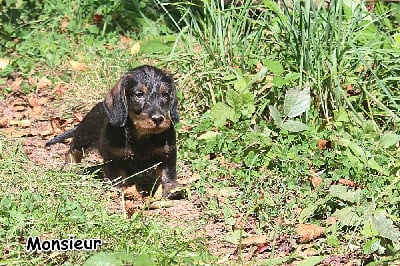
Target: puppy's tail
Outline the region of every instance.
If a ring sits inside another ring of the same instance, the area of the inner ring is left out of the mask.
[[[77,128],[78,127],[74,127],[74,128],[65,132],[61,134],[56,136],[52,139],[47,142],[46,141],[45,147],[48,147],[57,143],[64,141],[66,139],[73,137],[75,132]]]

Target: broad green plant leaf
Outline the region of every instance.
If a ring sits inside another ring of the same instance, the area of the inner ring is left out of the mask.
[[[238,117],[234,109],[224,103],[216,103],[215,105],[211,107],[210,114],[211,117],[214,121],[215,126],[219,127],[223,127],[226,123],[228,119],[232,121],[233,122],[237,122],[238,118]]]
[[[384,213],[380,213],[373,216],[370,221],[381,237],[391,240],[394,246],[395,250],[400,250],[400,233],[399,229],[394,226],[392,220],[388,219]]]
[[[379,254],[384,254],[384,253],[386,249],[381,245],[380,240],[379,238],[372,238],[364,245],[363,250],[365,254],[371,254],[375,252],[376,252]]]
[[[270,114],[273,119],[276,126],[281,127],[282,123],[282,116],[278,109],[275,106],[269,105],[269,108]]]
[[[267,59],[263,61],[263,63],[268,69],[270,71],[274,74],[277,75],[281,75],[284,71],[283,67],[281,63],[277,61]]]
[[[287,91],[285,96],[284,107],[284,115],[290,118],[293,118],[298,116],[310,109],[311,99],[310,93],[310,89],[308,85],[306,85],[303,91],[297,88],[293,88]]]
[[[240,239],[247,236],[247,232],[246,234],[243,230],[234,230],[236,231],[228,232],[223,238],[223,240],[230,243],[234,244],[238,244],[240,243]]]
[[[387,133],[383,135],[380,140],[380,145],[386,148],[397,144],[400,140],[400,135],[392,133]]]
[[[221,135],[221,133],[213,131],[207,131],[203,133],[196,139],[201,140],[209,140],[214,139],[219,135]]]
[[[301,122],[293,120],[287,120],[281,124],[281,129],[286,130],[290,132],[299,132],[308,130],[308,126]]]
[[[241,102],[241,98],[239,94],[239,93],[234,90],[230,89],[228,89],[226,93],[226,97],[225,99],[227,104],[231,107],[235,108],[236,106],[240,106]]]
[[[349,206],[342,209],[338,210],[336,210],[332,215],[332,216],[337,218],[337,220],[341,222],[343,225],[350,226],[354,226],[358,225],[361,220],[361,218],[357,215],[355,211],[352,207]]]
[[[332,185],[329,189],[330,194],[334,197],[353,203],[359,202],[361,194],[361,190],[360,189],[353,191],[349,191],[347,187],[346,186],[338,185]]]

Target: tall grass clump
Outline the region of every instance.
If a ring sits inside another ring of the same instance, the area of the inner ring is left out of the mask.
[[[373,119],[372,110],[384,110],[389,117],[398,121],[398,94],[395,90],[396,86],[392,81],[394,76],[398,76],[398,45],[393,40],[393,32],[389,30],[394,26],[388,19],[391,15],[388,8],[376,14],[368,10],[365,4],[356,4],[338,0],[330,2],[327,6],[324,2],[306,1],[296,1],[292,3],[283,0],[281,7],[272,1],[265,1],[266,8],[275,14],[274,22],[278,27],[273,28],[274,32],[272,36],[273,42],[278,43],[280,51],[284,52],[283,58],[292,58],[290,67],[299,72],[300,76],[299,85],[306,81],[314,85],[315,105],[322,115],[327,118],[332,115],[332,111],[341,107],[349,107],[360,118],[359,111]]]
[[[321,1],[283,1],[279,2],[267,0],[258,2],[247,0],[239,3],[234,1],[229,5],[220,1],[181,2],[170,4],[162,2],[165,10],[173,6],[174,11],[180,10],[180,17],[171,16],[184,41],[195,56],[185,56],[189,70],[196,68],[196,73],[190,72],[197,78],[201,91],[208,100],[208,104],[212,105],[219,101],[225,101],[225,93],[232,80],[252,79],[254,74],[260,72],[255,82],[247,82],[248,86],[260,103],[283,101],[284,91],[294,86],[304,87],[306,83],[310,84],[314,108],[321,118],[329,119],[335,110],[342,108],[351,110],[355,119],[361,122],[363,118],[374,119],[379,126],[399,119],[399,97],[397,81],[399,74],[399,39],[395,29],[398,25],[396,11],[400,8],[398,4],[375,4],[375,9],[369,9],[367,3],[356,3],[340,0],[335,0],[328,3]]]

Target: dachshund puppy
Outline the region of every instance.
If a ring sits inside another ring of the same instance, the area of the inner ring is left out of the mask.
[[[111,180],[120,177],[128,177],[148,168],[156,168],[151,171],[145,171],[141,178],[143,180],[155,180],[162,183],[163,197],[170,198],[176,197],[170,192],[176,185],[176,134],[174,128],[174,124],[179,122],[179,117],[177,109],[177,98],[175,85],[172,76],[155,67],[145,65],[133,69],[124,74],[117,83],[106,96],[103,102],[97,103],[77,126],[47,142],[46,147],[73,137],[69,151],[70,156],[74,162],[79,163],[85,151],[92,148],[98,149],[104,161],[103,172],[104,176]],[[153,186],[155,182],[147,182],[150,184],[144,184],[145,190],[150,191],[148,185]],[[127,181],[122,185],[131,185],[132,181]]]

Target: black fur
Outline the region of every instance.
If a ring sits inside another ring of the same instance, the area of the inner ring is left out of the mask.
[[[177,97],[175,85],[172,77],[163,71],[155,67],[145,65],[131,70],[121,77],[119,81],[106,96],[103,102],[97,103],[84,118],[78,126],[54,138],[46,143],[46,147],[62,141],[73,136],[69,152],[74,162],[80,162],[84,151],[93,148],[98,149],[105,162],[103,169],[104,176],[112,180],[120,176],[127,177],[161,162],[157,168],[144,174],[145,185],[135,182],[139,190],[150,191],[154,184],[154,175],[156,182],[161,182],[164,197],[174,197],[170,192],[176,185],[176,136],[174,126],[179,120]],[[123,185],[131,185],[131,179]]]

